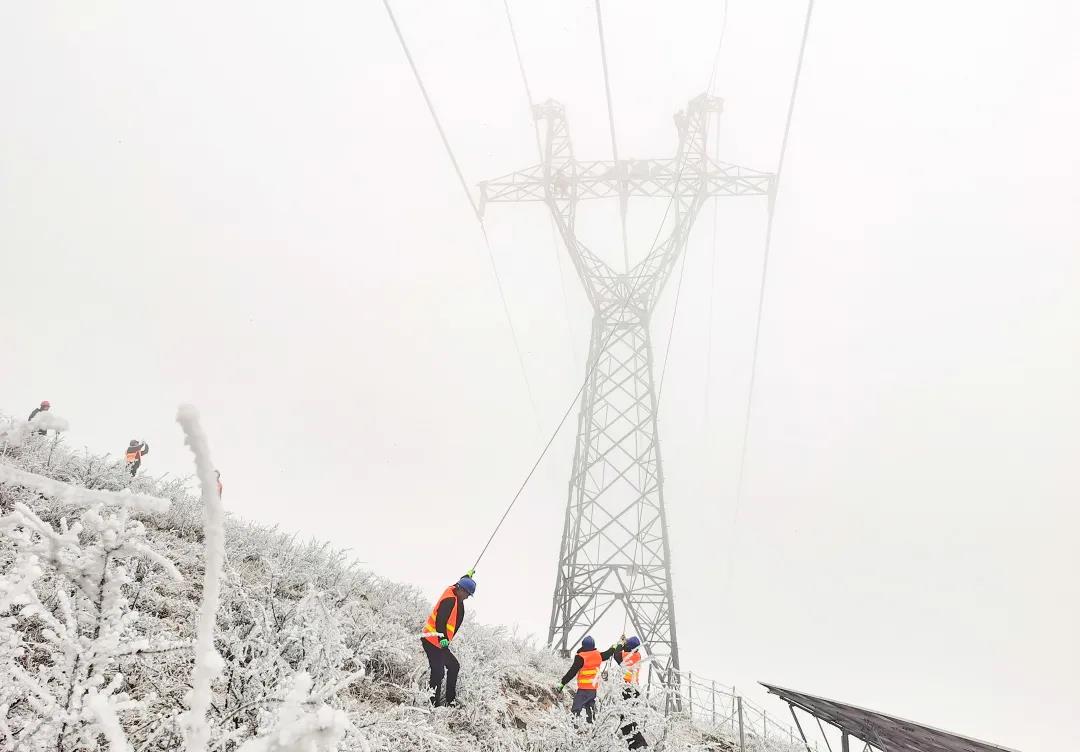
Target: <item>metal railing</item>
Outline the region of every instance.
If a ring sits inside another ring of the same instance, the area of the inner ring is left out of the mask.
[[[666,715],[683,714],[697,727],[718,733],[732,742],[738,752],[786,752],[797,749],[805,752],[806,746],[799,731],[789,724],[780,723],[764,709],[757,706],[738,693],[736,688],[688,672],[669,670],[663,682],[654,677],[645,687],[646,699],[655,707],[662,708]]]

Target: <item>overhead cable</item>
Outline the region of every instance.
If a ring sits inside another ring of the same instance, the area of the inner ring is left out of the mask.
[[[383,0],[383,3],[434,123],[462,188],[478,222],[497,287],[504,315],[509,326],[514,348],[534,418],[539,426],[539,416],[516,330],[510,312],[504,289],[496,263],[494,253],[480,209],[469,188],[464,176],[418,68],[412,56],[404,36],[391,7],[389,0]]]
[[[766,234],[760,280],[750,374],[737,481],[733,522],[733,531],[737,525],[739,511],[743,497],[749,435],[756,382],[760,339],[774,220],[776,198],[783,168],[804,59],[813,8],[814,0],[808,0],[807,10],[781,144],[777,169],[768,199]],[[731,562],[729,549],[728,579],[730,578]]]
[[[523,84],[533,130],[539,161],[544,162],[544,152],[537,120],[533,114],[532,109],[535,103],[523,60],[508,0],[503,0],[504,8],[519,70]],[[549,215],[548,219],[563,301],[564,315],[570,342],[571,352],[576,362],[578,358],[576,343],[571,322],[569,300],[566,288],[565,279],[561,257],[561,250],[554,221]]]
[[[595,6],[598,28],[605,90],[609,123],[610,135],[616,170],[620,169],[617,145],[615,122],[606,50],[606,46],[601,6],[601,0],[595,0]],[[627,228],[627,198],[625,194],[625,185],[620,174],[620,211],[625,271],[629,273],[630,267]]]

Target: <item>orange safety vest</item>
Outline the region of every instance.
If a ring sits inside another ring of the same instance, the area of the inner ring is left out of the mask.
[[[595,650],[580,652],[579,654],[583,660],[583,666],[578,673],[577,678],[577,686],[579,690],[598,690],[600,680],[599,671],[602,661],[601,652]]]
[[[623,650],[622,657],[622,664],[625,670],[623,677],[625,682],[635,684],[639,683],[639,677],[640,667],[636,665],[641,661],[641,656],[639,651],[636,649],[628,653]]]
[[[422,633],[433,633],[431,637],[422,637],[434,646],[438,646],[441,638],[437,635],[436,622],[439,605],[448,598],[453,599],[453,606],[447,622],[445,639],[452,642],[457,627],[458,609],[459,602],[455,592],[455,585],[450,585],[436,602],[423,628]]]
[[[223,489],[223,485],[219,478],[216,483],[218,495],[221,497]]]
[[[141,458],[141,445],[134,447],[129,447],[125,455],[126,462],[130,464]]]

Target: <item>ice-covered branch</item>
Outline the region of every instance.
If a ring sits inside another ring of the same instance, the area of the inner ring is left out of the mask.
[[[164,513],[169,509],[169,501],[156,497],[124,491],[119,492],[87,489],[32,473],[4,464],[0,464],[0,484],[5,484],[24,487],[53,499],[76,506],[113,505],[134,511]]]
[[[295,676],[288,696],[277,717],[277,727],[268,735],[249,740],[239,748],[239,752],[332,752],[337,749],[349,726],[348,720],[344,713],[326,705],[322,705],[311,711],[304,710],[312,684],[311,677],[304,672]]]
[[[195,659],[185,725],[187,752],[205,752],[210,731],[206,716],[211,703],[211,683],[221,670],[222,660],[214,646],[214,631],[220,595],[221,576],[224,559],[224,514],[221,499],[216,490],[216,479],[206,436],[200,424],[198,411],[191,405],[182,405],[176,418],[183,428],[186,443],[194,455],[205,517],[205,569],[202,601],[200,605],[196,634]]]

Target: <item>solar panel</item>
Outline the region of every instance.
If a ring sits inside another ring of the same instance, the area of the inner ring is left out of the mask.
[[[885,752],[1018,752],[1008,748],[962,736],[896,717],[847,704],[768,684],[761,683],[771,692],[790,704],[800,708],[820,719]]]

